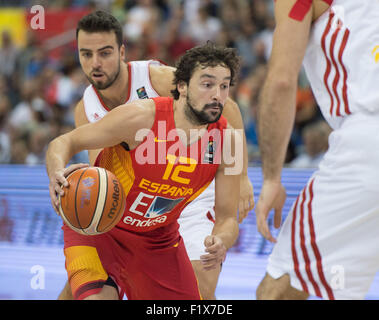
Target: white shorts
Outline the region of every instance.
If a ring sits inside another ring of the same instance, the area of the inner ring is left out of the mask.
[[[282,227],[268,264],[267,271],[274,279],[289,273],[292,287],[326,299],[363,299],[369,289],[379,267],[379,138],[379,116],[375,119],[355,115],[349,117],[341,128],[331,134],[329,140],[330,147],[319,167],[298,197]]]
[[[200,256],[206,254],[204,242],[205,238],[212,233],[215,215],[214,210],[215,192],[214,181],[201,193],[201,195],[188,204],[186,208],[182,212],[178,220],[180,233],[183,238],[186,249],[190,260],[200,260]]]

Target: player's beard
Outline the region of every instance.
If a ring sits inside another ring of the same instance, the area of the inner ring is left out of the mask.
[[[104,72],[99,70],[94,70],[90,73],[92,74],[97,72],[96,71],[103,73],[107,80],[104,82],[98,82],[91,77],[92,76],[87,76],[87,78],[92,85],[98,90],[104,90],[110,87],[117,79],[120,73],[120,60],[119,62],[117,71],[111,76],[107,76],[109,75]]]
[[[217,122],[220,118],[222,114],[223,109],[223,105],[220,103],[214,102],[216,103],[207,104],[199,111],[194,108],[188,93],[186,100],[185,114],[187,118],[192,124],[197,125],[202,125],[209,124]],[[219,107],[219,111],[209,111],[207,110],[213,107]]]

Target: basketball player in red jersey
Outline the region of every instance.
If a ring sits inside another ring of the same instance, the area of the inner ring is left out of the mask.
[[[259,110],[259,143],[261,150],[264,181],[256,210],[258,231],[267,239],[275,243],[268,265],[266,275],[257,289],[257,299],[305,299],[310,295],[328,299],[364,299],[379,268],[379,258],[377,246],[379,239],[379,207],[377,199],[378,182],[379,142],[377,132],[379,128],[379,94],[377,88],[379,77],[379,65],[376,53],[379,46],[379,2],[368,0],[276,0],[275,5],[276,28],[274,32],[273,45],[267,77],[263,88]],[[298,197],[284,223],[276,240],[272,235],[267,222],[269,211],[274,208],[274,224],[277,229],[281,222],[281,213],[286,196],[281,181],[281,171],[295,115],[295,100],[298,74],[302,63],[322,114],[333,130],[329,138],[329,148],[318,168]]]
[[[111,15],[105,12],[97,11],[86,16],[78,23],[77,38],[81,66],[91,84],[86,90],[82,100],[78,103],[75,113],[76,127],[97,121],[116,106],[141,98],[150,98],[160,96],[171,96],[171,91],[175,88],[173,84],[175,68],[163,65],[157,61],[134,61],[125,63],[125,48],[122,42],[122,28],[118,21]],[[205,270],[200,258],[204,253],[204,238],[212,232],[214,216],[214,181],[210,186],[197,198],[184,209],[179,219],[180,231],[182,235],[199,284],[200,291],[204,299],[214,299],[217,282],[221,269],[220,265],[211,270]],[[240,179],[239,223],[243,220],[254,206],[253,189],[247,174],[247,153],[244,137],[244,167]],[[228,97],[223,110],[223,115],[232,126],[237,129],[243,129],[243,124],[238,105]],[[65,287],[58,299],[72,299],[70,286],[67,282]],[[94,164],[98,154],[102,150],[89,150],[89,156],[90,164]]]
[[[103,149],[94,164],[114,172],[123,185],[126,194],[126,209],[123,217],[116,227],[106,234],[88,237],[81,235],[64,226],[66,267],[74,297],[80,299],[116,299],[125,293],[129,299],[200,299],[196,278],[178,230],[177,220],[184,207],[204,190],[214,178],[216,182],[215,207],[216,220],[212,233],[205,240],[207,254],[201,257],[204,267],[208,269],[218,266],[223,261],[227,249],[232,246],[238,234],[237,214],[239,193],[239,173],[228,175],[228,170],[243,162],[241,154],[232,165],[227,157],[237,151],[236,138],[242,150],[242,138],[227,123],[221,113],[238,68],[238,59],[233,49],[221,48],[208,44],[189,50],[181,59],[175,74],[176,88],[173,92],[174,98],[159,97],[154,99],[138,100],[115,108],[97,122],[84,125],[52,141],[47,151],[46,162],[50,183],[50,194],[55,211],[58,205],[56,193],[64,192],[62,186],[67,184],[65,166],[74,154],[82,150]],[[146,147],[154,149],[154,165],[142,163],[140,158]],[[166,161],[161,164],[158,158],[162,148],[161,142],[165,143]],[[150,129],[143,143],[137,134],[143,129]],[[179,130],[186,133],[174,141],[168,137]],[[200,138],[191,134],[193,129],[203,130]],[[227,126],[232,138],[223,142]],[[212,139],[208,137],[213,132],[219,132]],[[161,122],[165,124],[162,138]]]

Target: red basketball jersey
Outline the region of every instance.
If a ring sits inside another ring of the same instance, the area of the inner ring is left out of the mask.
[[[97,158],[95,165],[106,169],[114,173],[122,183],[126,196],[126,208],[124,214],[117,227],[138,232],[146,232],[171,223],[177,219],[184,207],[204,190],[214,178],[222,157],[223,134],[227,124],[226,119],[222,117],[215,123],[209,125],[207,129],[202,132],[192,130],[191,134],[198,134],[200,138],[188,146],[182,143],[186,138],[179,139],[184,132],[175,127],[173,107],[173,99],[166,97],[153,98],[156,106],[155,120],[152,128],[141,133],[145,137],[138,147],[129,151],[122,144],[104,149]]]

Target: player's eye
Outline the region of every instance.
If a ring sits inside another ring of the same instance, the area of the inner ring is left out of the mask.
[[[106,57],[110,55],[112,53],[108,51],[102,51],[100,54],[101,57]]]
[[[86,58],[90,58],[92,55],[92,53],[88,52],[84,52],[83,51],[82,56]]]

